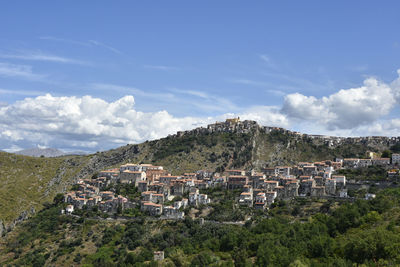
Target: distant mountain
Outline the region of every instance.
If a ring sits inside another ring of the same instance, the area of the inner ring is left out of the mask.
[[[53,148],[43,148],[45,149],[37,148],[32,148],[28,149],[22,150],[15,152],[15,154],[26,155],[24,156],[42,157],[40,156],[49,157],[57,157],[66,155],[66,153],[60,150]]]

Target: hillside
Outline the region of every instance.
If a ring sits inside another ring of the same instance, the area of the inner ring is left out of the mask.
[[[46,158],[38,158],[1,152],[0,153],[0,220],[10,227],[14,224],[13,220],[21,220],[34,211],[42,208],[42,204],[52,200],[56,193],[68,189],[74,176],[78,173],[80,168],[89,158],[82,157]],[[0,229],[2,225],[0,221]]]
[[[116,218],[103,219],[94,217],[89,210],[73,216],[61,215],[60,210],[67,204],[55,202],[19,226],[0,243],[0,264],[12,266],[350,266],[399,266],[400,226],[400,189],[381,190],[373,200],[358,200],[353,203],[298,199],[288,202],[281,202],[269,210],[267,219],[262,213],[257,213],[242,226],[208,221],[202,224],[196,219],[186,218],[182,220],[155,220],[140,214],[128,220]],[[158,262],[153,262],[153,251],[165,251],[165,260]]]
[[[224,129],[218,131],[201,128],[156,140],[134,145],[127,145],[116,149],[85,156],[69,156],[54,158],[37,158],[0,152],[0,219],[6,225],[13,226],[15,221],[27,216],[32,209],[38,210],[42,208],[44,203],[49,201],[59,192],[65,192],[76,179],[92,175],[101,170],[128,162],[143,163],[150,163],[161,165],[174,174],[178,174],[204,169],[220,171],[231,168],[259,168],[270,165],[293,164],[300,161],[310,161],[328,159],[336,157],[363,157],[367,151],[382,151],[389,148],[396,143],[397,139],[381,137],[377,138],[343,138],[332,145],[332,140],[318,137],[303,135],[280,129],[269,129],[260,126],[253,122],[244,122],[243,127]]]

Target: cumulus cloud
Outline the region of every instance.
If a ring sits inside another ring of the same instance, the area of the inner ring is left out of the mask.
[[[160,138],[180,131],[202,126],[233,116],[239,116],[243,119],[256,119],[268,125],[285,126],[287,122],[276,107],[259,107],[237,114],[224,114],[217,117],[175,117],[166,111],[150,112],[146,113],[135,110],[135,102],[134,97],[129,95],[112,102],[90,96],[76,97],[57,97],[48,94],[34,98],[28,98],[0,108],[0,146],[9,147],[10,143],[17,147],[30,147],[38,145],[68,149],[81,149],[92,150],[107,149],[128,143],[135,143]]]
[[[397,73],[399,77],[396,79],[391,83],[391,87],[393,91],[395,97],[398,103],[400,103],[400,69],[396,71],[398,72]]]
[[[369,78],[364,81],[364,85],[358,88],[344,89],[326,97],[318,98],[311,96],[306,96],[299,93],[294,94],[290,94],[285,97],[282,112],[290,118],[297,120],[310,121],[323,125],[327,128],[332,130],[337,129],[349,129],[364,125],[371,124],[383,116],[388,114],[394,106],[396,102],[392,88],[388,84],[381,82],[374,78]]]
[[[257,121],[259,124],[269,126],[289,127],[289,121],[285,115],[281,113],[279,107],[271,106],[255,106],[248,109],[240,114],[241,118],[245,118],[245,119]]]
[[[0,108],[0,125],[3,130],[0,134],[0,138],[12,141],[27,140],[38,143],[42,140],[47,140],[45,145],[55,145],[59,142],[68,143],[76,146],[93,147],[97,145],[101,146],[103,141],[109,145],[116,142],[134,143],[149,139],[153,139],[165,136],[178,130],[191,128],[193,122],[200,120],[188,117],[175,118],[165,111],[150,113],[145,113],[134,110],[134,96],[127,96],[110,103],[101,99],[88,96],[80,97],[57,97],[47,94],[34,98],[27,98],[14,104]]]

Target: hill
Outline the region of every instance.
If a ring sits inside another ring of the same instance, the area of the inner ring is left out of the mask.
[[[233,122],[227,122],[210,125],[206,128],[198,128],[191,131],[181,132],[161,139],[133,145],[129,145],[103,152],[82,156],[68,156],[53,158],[37,158],[0,152],[0,219],[9,228],[19,221],[28,216],[31,211],[41,209],[44,203],[49,201],[59,192],[64,192],[79,178],[92,175],[101,170],[128,162],[143,163],[150,163],[163,166],[173,174],[179,174],[203,169],[220,171],[231,168],[259,169],[266,166],[293,164],[300,161],[312,161],[330,159],[337,157],[364,157],[367,151],[381,152],[394,146],[399,142],[398,138],[379,137],[349,138],[327,137],[300,134],[279,128],[263,127],[252,121]]]

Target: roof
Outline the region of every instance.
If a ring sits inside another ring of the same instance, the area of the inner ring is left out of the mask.
[[[142,173],[142,171],[134,171],[126,170],[122,172],[125,173],[134,173],[139,174],[137,173]]]
[[[157,204],[150,202],[144,202],[143,205],[145,206],[149,206],[162,207],[162,205],[161,204]]]

